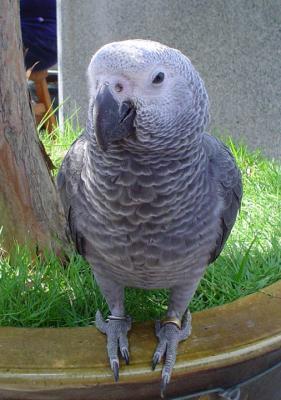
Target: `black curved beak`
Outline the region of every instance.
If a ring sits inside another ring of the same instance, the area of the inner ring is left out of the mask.
[[[134,121],[136,114],[136,110],[133,104],[127,100],[121,103],[121,104],[114,98],[108,85],[103,85],[100,89],[96,97],[93,112],[93,123],[97,141],[102,150],[106,151],[110,143],[127,137],[131,134],[135,132]]]

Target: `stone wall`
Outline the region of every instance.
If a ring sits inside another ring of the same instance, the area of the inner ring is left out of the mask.
[[[62,113],[65,119],[78,107],[80,125],[85,125],[87,110],[87,88],[86,69],[93,53],[100,47],[108,42],[131,38],[141,38],[155,40],[179,49],[189,57],[205,81],[211,104],[211,123],[210,130],[224,134],[230,134],[235,138],[243,138],[251,148],[261,148],[263,152],[269,156],[281,159],[281,13],[280,0],[233,0],[100,0],[75,0],[67,1],[59,0],[58,5],[60,90],[60,101],[65,101]]]

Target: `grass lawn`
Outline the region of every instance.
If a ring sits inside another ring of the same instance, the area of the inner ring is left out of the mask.
[[[230,140],[226,140],[235,156],[243,175],[244,196],[240,215],[224,250],[216,262],[207,269],[190,306],[192,312],[223,304],[259,290],[281,278],[281,165],[268,160],[257,152],[251,152],[243,145],[234,145]],[[18,247],[12,255],[0,254],[0,326],[30,326],[34,327],[83,326],[92,324],[98,307],[107,315],[107,307],[93,279],[89,266],[80,256],[73,254],[68,266],[63,268],[54,255],[47,255],[43,262],[40,258],[32,261],[26,250]],[[162,317],[167,307],[168,294],[166,290],[147,291],[132,289],[126,289],[126,311],[137,321]],[[79,133],[72,130],[71,126],[67,124],[64,136],[57,132],[57,138],[52,142],[46,134],[41,137],[57,169],[67,149]]]

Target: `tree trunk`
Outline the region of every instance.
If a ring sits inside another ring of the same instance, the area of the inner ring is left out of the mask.
[[[3,231],[0,237],[1,247],[8,251],[14,243],[27,244],[31,249],[37,248],[41,249],[50,248],[58,252],[67,242],[65,231],[65,219],[55,186],[41,150],[31,109],[27,89],[26,74],[24,66],[19,13],[19,1],[11,0],[1,1],[0,12],[0,227]]]

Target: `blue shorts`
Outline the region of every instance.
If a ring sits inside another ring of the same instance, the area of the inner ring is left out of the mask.
[[[20,0],[20,14],[22,35],[24,50],[26,67],[31,68],[34,64],[38,62],[34,68],[35,71],[47,69],[57,63],[57,43],[56,20],[56,0]]]
[[[21,21],[22,35],[25,57],[25,64],[27,69],[32,67],[36,63],[37,63],[32,70],[37,71],[47,69],[57,63],[57,46],[56,25],[56,21],[50,21],[46,20],[41,17],[36,18],[30,18],[27,20]]]

